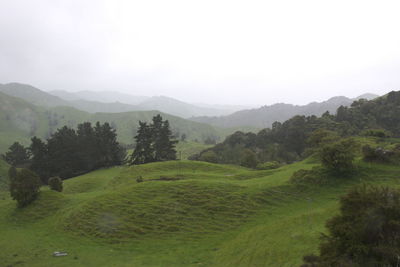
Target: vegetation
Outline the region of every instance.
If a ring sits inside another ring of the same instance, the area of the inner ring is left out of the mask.
[[[336,141],[340,138],[358,135],[371,136],[381,138],[386,138],[390,136],[396,137],[400,136],[400,115],[398,109],[400,102],[400,92],[392,91],[388,95],[369,101],[362,99],[353,102],[350,107],[340,106],[337,110],[337,114],[332,116],[329,112],[325,112],[321,117],[311,116],[296,116],[282,123],[278,122],[274,122],[271,129],[267,128],[262,130],[256,134],[249,132],[250,133],[237,132],[227,137],[223,142],[203,151],[191,159],[204,160],[202,154],[212,150],[217,157],[213,157],[213,162],[243,165],[243,154],[250,155],[249,149],[255,154],[256,161],[260,162],[275,161],[283,163],[289,163],[303,159],[313,153],[318,152],[322,144],[332,143]],[[329,147],[326,147],[324,153],[328,153]]]
[[[38,175],[33,172],[29,170],[24,168],[19,171],[16,171],[15,167],[11,167],[9,172],[10,186],[10,194],[13,199],[17,201],[19,207],[25,207],[36,199],[39,193],[40,185],[40,179]]]
[[[322,242],[320,246],[320,255],[312,257],[305,257],[306,264],[302,266],[395,266],[399,264],[400,244],[400,190],[386,187],[369,186],[363,185],[354,188],[346,195],[341,198],[340,203],[340,214],[334,217],[327,222],[328,234],[322,236]]]
[[[61,177],[52,177],[50,178],[49,178],[48,182],[50,189],[55,191],[62,192],[63,188],[63,184],[62,179],[59,178]]]
[[[30,155],[28,149],[27,149],[18,142],[14,142],[9,148],[9,151],[5,153],[3,157],[5,161],[9,164],[13,166],[22,166],[28,163]]]
[[[137,164],[141,164],[160,161],[175,160],[176,158],[176,154],[175,145],[178,141],[174,140],[170,128],[168,120],[163,121],[161,115],[157,114],[159,115],[153,117],[153,122],[149,125],[144,122],[139,122],[139,129],[135,138],[136,144],[135,149],[132,154],[130,160],[130,165]]]

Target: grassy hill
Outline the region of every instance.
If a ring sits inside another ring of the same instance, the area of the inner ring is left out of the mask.
[[[28,146],[30,137],[35,135],[43,138],[47,137],[58,128],[66,125],[74,127],[79,123],[86,121],[94,123],[98,121],[102,122],[108,122],[117,129],[119,141],[123,143],[128,144],[133,142],[133,137],[136,132],[139,120],[144,121],[150,121],[155,115],[160,113],[164,119],[169,119],[173,132],[185,133],[187,138],[192,141],[196,139],[200,141],[204,140],[208,137],[220,138],[226,135],[227,131],[218,130],[210,125],[194,122],[156,111],[139,111],[119,113],[97,113],[93,114],[75,109],[70,107],[51,107],[47,108],[31,104],[19,98],[7,95],[0,92],[0,153],[4,152],[14,141],[19,141]]]
[[[3,265],[35,266],[300,266],[302,255],[317,251],[320,233],[324,231],[324,222],[338,211],[338,198],[351,186],[361,183],[371,183],[398,186],[400,166],[357,162],[358,174],[354,177],[339,179],[322,186],[296,187],[289,184],[288,180],[294,171],[302,168],[309,169],[316,165],[315,161],[305,160],[273,170],[257,171],[235,166],[186,161],[177,161],[104,169],[66,180],[63,193],[56,193],[43,188],[39,199],[27,208],[18,211],[14,202],[8,198],[0,200],[0,258]],[[68,257],[58,258],[52,257],[52,252],[61,250],[69,253]],[[144,182],[136,183],[138,176],[143,176]]]

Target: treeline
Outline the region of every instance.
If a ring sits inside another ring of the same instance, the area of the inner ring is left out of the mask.
[[[379,136],[377,137],[400,136],[400,92],[393,91],[383,97],[369,101],[363,99],[356,101],[349,107],[342,106],[338,108],[336,115],[329,114],[329,112],[324,113],[321,117],[311,116],[296,116],[282,123],[278,122],[273,123],[272,128],[264,129],[257,133],[250,133],[236,132],[225,139],[225,141],[209,149],[203,151],[199,154],[191,157],[191,159],[200,160],[217,163],[223,163],[236,164],[253,168],[261,163],[273,161],[288,163],[301,159],[308,155],[308,151],[314,145],[310,138],[312,133],[318,129],[324,129],[326,134],[336,135],[342,137],[361,134]]]
[[[45,141],[36,137],[32,137],[30,146],[26,148],[16,142],[11,146],[9,150],[4,156],[5,160],[13,166],[26,167],[39,175],[43,183],[47,184],[48,178],[58,176],[64,179],[79,175],[99,168],[123,164],[126,157],[126,149],[117,142],[117,135],[114,129],[107,123],[101,124],[98,121],[93,127],[89,121],[78,125],[76,130],[65,126],[59,129]]]

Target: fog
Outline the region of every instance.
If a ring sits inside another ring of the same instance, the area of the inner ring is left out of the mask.
[[[258,105],[280,102],[303,104],[313,101],[319,101],[338,95],[354,97],[367,92],[379,94],[400,89],[400,21],[398,1],[228,1],[174,1],[148,1],[48,0],[2,0],[0,11],[0,83],[15,82],[27,83],[45,90],[110,90],[146,96],[165,95],[189,102]]]

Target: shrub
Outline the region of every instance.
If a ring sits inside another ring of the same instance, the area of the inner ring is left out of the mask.
[[[380,147],[374,148],[368,145],[365,145],[362,149],[363,158],[365,161],[372,162],[389,162],[394,158],[395,154],[396,153],[390,150],[386,150]]]
[[[48,181],[48,182],[50,189],[55,191],[62,192],[63,188],[63,183],[61,179],[62,178],[56,177],[51,177]]]
[[[317,266],[397,266],[400,253],[400,190],[386,187],[367,186],[363,185],[351,189],[349,193],[341,198],[340,203],[340,214],[327,221],[328,234],[322,236],[322,243],[320,246],[320,255],[318,259],[313,258],[312,262],[317,262]]]
[[[310,170],[301,169],[293,173],[293,174],[290,179],[290,182],[297,185],[308,184],[323,184],[326,179],[326,174],[322,168],[318,167],[315,167]]]
[[[143,182],[143,180],[142,176],[138,176],[136,179],[136,182],[139,183]]]
[[[279,168],[282,165],[279,162],[275,161],[271,161],[267,162],[261,163],[256,166],[257,169],[262,170],[267,170]]]
[[[217,163],[218,162],[218,158],[217,154],[213,151],[211,150],[209,150],[205,152],[200,155],[199,160],[202,161],[213,163]]]
[[[249,149],[245,149],[242,153],[240,160],[240,165],[245,167],[252,168],[256,168],[256,167],[258,163],[257,157],[255,153]]]
[[[361,135],[365,136],[369,136],[383,138],[387,138],[391,136],[391,134],[387,131],[383,129],[369,129],[361,132]]]
[[[347,139],[331,144],[325,145],[320,152],[320,157],[322,165],[329,170],[334,173],[344,173],[348,172],[354,168],[353,163],[356,153],[356,149],[357,145],[353,139]]]
[[[39,176],[35,173],[27,169],[22,169],[13,176],[10,177],[10,193],[12,198],[18,202],[18,207],[23,207],[29,204],[35,200],[39,192],[40,186],[40,180]],[[11,173],[12,171],[8,172]]]

